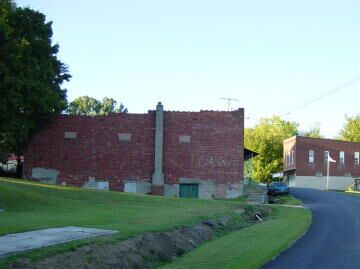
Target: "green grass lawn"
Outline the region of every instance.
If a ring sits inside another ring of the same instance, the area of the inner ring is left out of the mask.
[[[0,178],[0,208],[5,209],[0,218],[0,235],[3,234],[70,225],[119,230],[118,237],[124,238],[145,231],[155,231],[167,229],[186,224],[196,223],[203,219],[223,214],[240,206],[239,202],[218,201],[214,200],[184,199],[140,195],[115,192],[100,191],[38,184],[20,180],[12,180]]]
[[[49,185],[20,180],[0,178],[0,209],[6,209],[0,213],[0,235],[25,231],[64,226],[78,226],[118,230],[117,235],[80,240],[35,250],[0,260],[0,268],[8,268],[11,262],[24,257],[33,260],[38,260],[57,253],[71,250],[85,244],[96,243],[108,243],[130,237],[143,232],[167,230],[181,226],[195,224],[202,220],[224,215],[246,205],[238,201],[225,201],[190,199],[181,199],[170,197],[161,197],[113,192]]]
[[[293,195],[289,194],[285,195],[279,195],[275,197],[280,200],[279,202],[280,204],[293,205],[302,205],[302,202],[294,197]]]
[[[224,200],[213,200],[181,199],[169,197],[161,197],[92,190],[48,185],[20,180],[0,178],[0,209],[5,209],[0,215],[0,235],[11,233],[54,227],[67,226],[79,226],[118,230],[118,234],[108,237],[83,240],[45,248],[14,256],[0,261],[0,268],[7,268],[12,261],[22,257],[38,260],[57,253],[70,250],[84,244],[93,243],[104,243],[122,239],[144,232],[167,230],[182,226],[197,223],[202,220],[225,215],[239,208],[247,206],[242,199]],[[303,209],[277,208],[278,212],[277,217],[265,222],[215,239],[201,246],[193,252],[186,255],[166,268],[255,268],[268,260],[280,251],[288,246],[301,234],[305,231],[309,223],[310,215],[308,211]],[[291,202],[293,198],[286,198]]]
[[[278,218],[258,224],[213,240],[204,244],[197,249],[176,260],[175,262],[160,268],[167,269],[193,268],[212,269],[238,269],[257,268],[269,261],[280,252],[288,247],[307,230],[311,220],[311,213],[306,209],[277,207],[278,213]]]

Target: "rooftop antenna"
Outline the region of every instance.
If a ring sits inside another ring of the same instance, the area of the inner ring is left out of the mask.
[[[240,101],[240,100],[232,98],[220,98],[220,99],[228,101],[227,102],[227,107],[228,107],[227,111],[229,112],[230,111],[230,107],[231,101]]]

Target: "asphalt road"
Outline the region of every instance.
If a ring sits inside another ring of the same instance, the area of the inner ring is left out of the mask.
[[[262,267],[262,269],[316,269],[320,268],[333,269],[360,269],[360,197],[354,197],[334,192],[330,192],[310,189],[298,188],[291,188],[292,194],[305,203],[303,204],[312,211],[312,223],[307,233],[290,248],[282,253],[271,262]]]

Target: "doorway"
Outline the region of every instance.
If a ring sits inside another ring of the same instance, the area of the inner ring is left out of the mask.
[[[199,184],[180,184],[179,189],[179,197],[182,198],[198,198],[199,190]]]

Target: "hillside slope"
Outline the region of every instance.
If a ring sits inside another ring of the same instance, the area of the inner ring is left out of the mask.
[[[0,224],[0,235],[10,233],[60,226],[80,226],[119,230],[118,237],[124,238],[140,232],[163,230],[186,224],[196,223],[203,219],[222,214],[239,207],[239,203],[224,201],[216,201],[149,196],[114,192],[110,192],[40,184],[21,180],[13,180],[0,178],[0,208],[6,210],[1,213]]]

